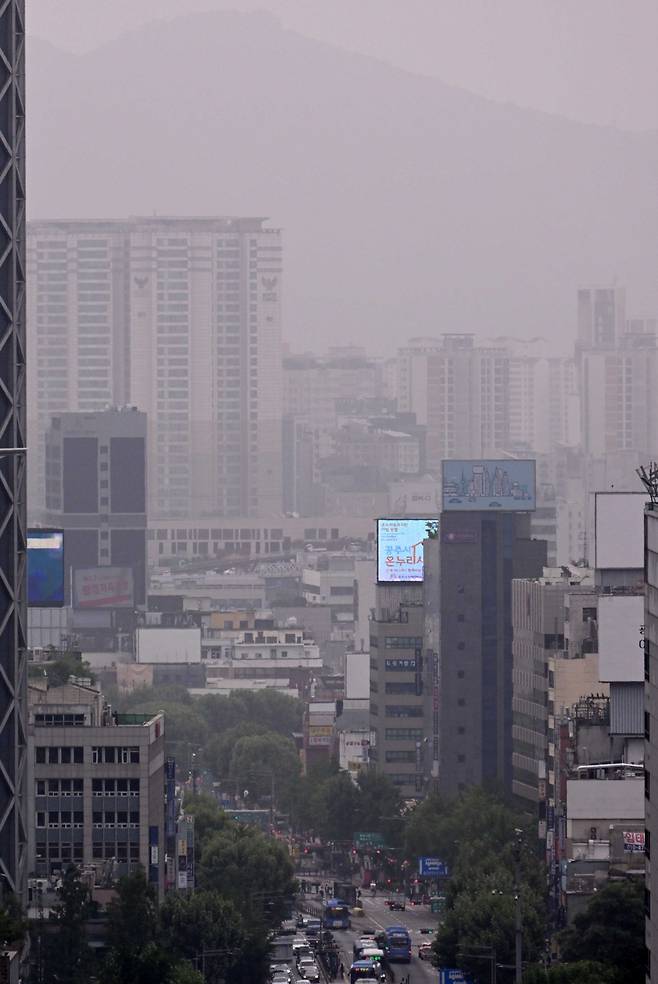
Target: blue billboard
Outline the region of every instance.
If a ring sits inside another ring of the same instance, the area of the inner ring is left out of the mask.
[[[448,865],[439,859],[432,857],[419,857],[419,872],[420,876],[429,877],[440,877],[449,875]]]
[[[377,559],[378,581],[382,583],[401,582],[422,582],[424,578],[424,560],[423,541],[429,537],[428,525],[431,529],[438,528],[437,520],[401,518],[377,519]]]
[[[28,583],[27,587],[28,605],[34,607],[62,607],[65,603],[64,535],[62,530],[37,528],[28,530],[27,541],[27,561]]]
[[[487,460],[444,460],[442,464],[442,502],[444,511],[531,511],[536,509],[536,462],[532,459],[509,459]]]
[[[458,969],[446,968],[439,969],[439,984],[470,984],[472,979],[466,976],[463,971]]]

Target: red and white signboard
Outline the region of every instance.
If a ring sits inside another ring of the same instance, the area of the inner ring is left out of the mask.
[[[80,609],[117,608],[133,607],[133,569],[120,567],[79,569],[74,571],[74,607]]]
[[[640,853],[644,853],[645,849],[645,835],[644,831],[633,831],[635,832],[623,831],[624,849],[625,852]]]

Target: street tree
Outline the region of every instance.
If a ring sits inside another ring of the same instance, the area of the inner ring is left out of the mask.
[[[266,837],[258,830],[230,821],[227,827],[209,836],[202,849],[197,868],[198,885],[201,890],[217,892],[234,903],[238,909],[254,926],[260,923],[275,926],[284,915],[287,901],[294,892],[293,868],[287,850],[278,842]]]
[[[578,961],[574,963],[555,964],[549,967],[539,966],[529,968],[524,974],[524,984],[615,984],[615,973],[613,969],[599,962],[587,961]]]
[[[291,740],[275,733],[269,732],[239,739],[234,746],[230,759],[229,772],[230,777],[238,787],[249,790],[249,795],[257,801],[270,798],[274,794],[274,803],[287,809],[291,799],[295,783],[299,778],[301,771],[301,765],[297,749]]]
[[[634,984],[642,979],[645,971],[644,952],[645,917],[644,912],[644,879],[635,881],[609,882],[605,887],[592,896],[586,909],[575,916],[572,925],[564,931],[561,940],[561,956],[564,962],[583,960],[597,961],[614,970],[614,984]]]
[[[52,910],[47,929],[42,938],[42,950],[43,984],[87,984],[92,971],[93,955],[87,938],[86,923],[93,910],[89,888],[80,880],[78,868],[71,866],[65,872],[58,894],[58,901]]]
[[[216,892],[200,891],[192,895],[170,894],[165,900],[160,912],[162,937],[180,958],[194,963],[203,970],[207,984],[222,984],[227,980],[239,980],[249,984],[265,979],[268,961],[268,942],[266,933],[255,934],[248,929],[242,916],[233,903]]]

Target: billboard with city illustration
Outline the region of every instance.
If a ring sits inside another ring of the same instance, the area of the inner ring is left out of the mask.
[[[377,553],[378,579],[379,583],[404,582],[422,582],[424,577],[424,562],[423,541],[428,538],[428,523],[437,526],[436,520],[401,518],[377,519]]]
[[[531,459],[510,459],[488,460],[444,460],[442,464],[442,502],[444,511],[529,511],[536,509],[536,488],[535,461]]]

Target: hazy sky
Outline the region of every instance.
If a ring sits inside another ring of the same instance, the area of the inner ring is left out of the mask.
[[[278,15],[285,26],[322,40],[381,58],[412,71],[435,76],[488,97],[540,109],[586,121],[639,129],[658,128],[658,59],[654,56],[658,29],[658,3],[654,0],[30,0],[28,7],[28,32],[70,50],[87,50],[149,20],[203,10],[269,10]]]

